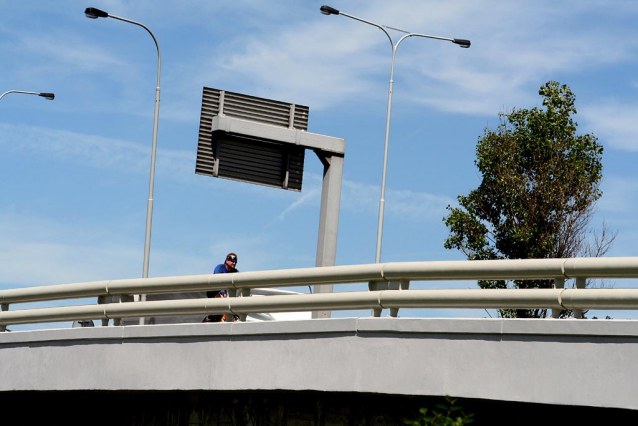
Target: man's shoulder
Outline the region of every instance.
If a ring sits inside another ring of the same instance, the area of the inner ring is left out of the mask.
[[[220,264],[216,266],[213,273],[215,274],[226,273],[232,273],[239,272],[237,269],[229,271],[226,267],[225,264]]]

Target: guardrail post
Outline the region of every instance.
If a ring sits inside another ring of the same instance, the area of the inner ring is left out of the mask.
[[[9,309],[9,304],[1,304],[0,307],[1,311],[8,311]],[[0,325],[0,332],[5,332],[6,330],[6,325]]]
[[[241,297],[251,297],[251,289],[249,288],[241,288],[239,292]],[[245,322],[247,317],[247,314],[243,313],[244,314],[239,314],[239,317],[241,322]]]
[[[559,289],[563,289],[565,286],[565,278],[563,277],[559,277],[561,278],[556,278],[554,281],[554,288]],[[552,317],[556,319],[560,317],[560,312],[561,314],[562,309],[552,309]]]
[[[234,288],[232,289],[228,289],[228,297],[250,297],[251,295],[251,289],[249,288],[240,288],[238,289]],[[239,316],[241,322],[245,322],[247,317],[247,314],[241,314],[237,315]]]
[[[388,289],[391,290],[408,290],[409,288],[410,281],[408,280],[400,280],[398,281],[390,281],[388,284]],[[390,316],[395,318],[398,316],[399,308],[390,308]]]
[[[126,303],[134,301],[134,297],[130,295],[126,294],[123,294],[119,296],[119,298],[118,302],[121,303]],[[121,326],[122,324],[122,318],[114,318],[113,321],[113,325],[116,326]]]
[[[386,281],[370,281],[368,284],[369,291],[380,291],[387,290],[388,288],[388,282]],[[382,312],[382,308],[373,308],[372,311],[372,316],[375,317],[380,317]]]
[[[97,305],[104,304],[108,304],[113,302],[113,296],[109,295],[107,296],[98,296],[97,301]],[[107,319],[102,319],[101,322],[102,326],[104,327],[108,326],[109,322],[109,321],[108,317]],[[114,321],[114,325],[116,325],[115,320]]]
[[[576,288],[579,289],[585,289],[586,285],[586,282],[587,278],[583,277],[577,277],[576,282]],[[581,309],[573,309],[574,314],[574,318],[581,319],[583,318],[583,310]]]

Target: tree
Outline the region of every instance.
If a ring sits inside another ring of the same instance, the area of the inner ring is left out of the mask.
[[[594,134],[577,135],[577,124],[572,118],[576,113],[575,96],[568,86],[551,81],[540,88],[544,108],[521,109],[499,114],[499,126],[494,130],[486,129],[478,141],[476,164],[482,177],[481,185],[467,195],[458,197],[459,208],[448,206],[449,213],[443,220],[451,232],[443,245],[448,249],[460,249],[470,260],[563,258],[578,256],[602,256],[608,251],[615,238],[603,224],[602,232],[591,240],[589,228],[596,202],[602,195],[600,188],[603,148]],[[531,281],[479,281],[480,288],[553,288],[553,280],[535,280]],[[541,317],[546,315],[546,310],[501,310],[500,315],[507,317]]]

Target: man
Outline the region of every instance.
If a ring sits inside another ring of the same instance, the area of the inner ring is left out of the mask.
[[[227,273],[231,273],[240,272],[236,269],[237,259],[237,255],[234,253],[229,253],[226,257],[225,262],[216,266],[214,270],[214,274]]]
[[[226,257],[225,262],[216,266],[214,270],[214,274],[233,273],[240,272],[236,269],[237,259],[237,255],[234,253],[229,253]],[[226,290],[215,290],[213,291],[207,291],[207,298],[224,298],[228,296]],[[227,319],[226,315],[209,315],[204,318],[203,322],[225,322]],[[240,318],[236,315],[233,315],[233,322],[238,320]]]

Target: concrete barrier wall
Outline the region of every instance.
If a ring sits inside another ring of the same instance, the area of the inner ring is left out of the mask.
[[[638,409],[638,368],[638,322],[609,320],[550,320],[355,318],[259,323],[200,324],[112,327],[1,333],[0,338],[0,391],[61,390],[305,390],[437,396],[450,395],[458,397],[568,405]]]

